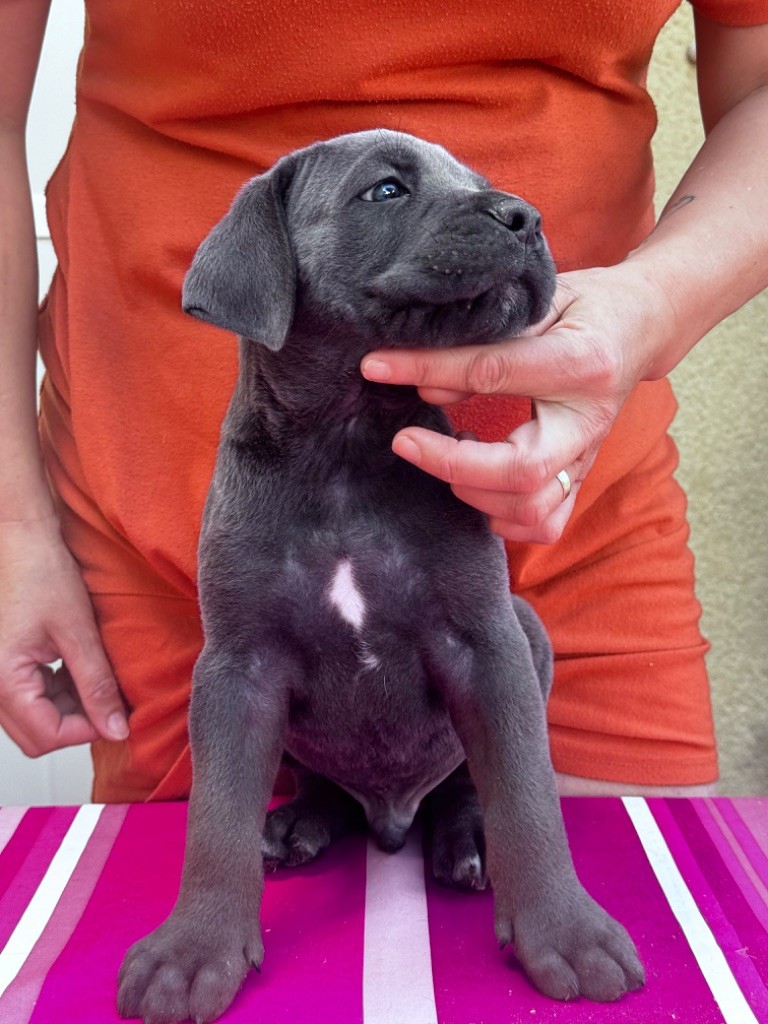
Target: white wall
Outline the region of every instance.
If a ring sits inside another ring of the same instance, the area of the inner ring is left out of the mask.
[[[40,297],[46,293],[56,262],[46,224],[44,205],[44,187],[65,149],[74,112],[74,88],[77,57],[82,43],[84,15],[82,0],[53,0],[38,74],[31,104],[27,138],[29,165],[38,240],[38,256],[40,271]],[[79,803],[88,801],[92,774],[88,747],[71,748],[36,760],[26,758],[0,730],[0,804],[22,804]]]
[[[55,258],[49,239],[44,206],[44,188],[65,150],[74,113],[75,77],[77,61],[83,38],[84,13],[83,0],[52,0],[51,9],[30,109],[27,136],[28,160],[38,238],[38,254],[40,261],[40,296],[44,296],[55,266]]]

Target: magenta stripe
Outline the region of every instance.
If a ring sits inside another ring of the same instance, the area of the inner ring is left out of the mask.
[[[19,824],[27,812],[27,809],[23,807],[2,807],[0,810],[0,855],[12,837]]]
[[[52,809],[33,808],[26,815],[0,857],[0,884],[5,890],[0,900],[0,950],[4,947],[40,883],[76,814],[77,808],[68,807]]]
[[[94,831],[46,927],[18,975],[0,999],[0,1024],[21,1024],[28,1021],[48,972],[73,932],[87,904],[125,818],[127,811],[127,805],[115,805],[104,808]]]
[[[262,974],[251,972],[231,1009],[220,1020],[234,1024],[260,1020],[295,1024],[296,1020],[329,1021],[359,1024],[363,1016],[361,991],[365,874],[365,844],[362,838],[340,842],[313,866],[273,874],[267,884],[262,916],[266,953]],[[76,929],[48,974],[31,1019],[31,1024],[46,1024],[64,1018],[83,1024],[118,1024],[115,1001],[117,971],[128,947],[162,922],[172,908],[181,874],[186,820],[186,804],[132,805]]]
[[[721,799],[716,802],[710,799],[702,799],[695,802],[694,807],[702,824],[720,853],[742,895],[749,905],[764,932],[768,932],[768,892],[762,880],[754,869],[724,812],[727,812],[727,800]],[[743,832],[748,836],[748,831],[743,827]]]
[[[694,801],[679,799],[652,799],[648,803],[687,886],[722,951],[737,982],[758,1019],[768,1021],[768,996],[758,965],[753,958],[753,953],[763,959],[766,936],[731,877],[729,870],[700,821],[694,809]]]
[[[566,1006],[541,996],[524,977],[510,952],[500,953],[494,937],[491,893],[463,894],[443,889],[428,878],[429,911],[434,979],[440,1024],[468,1024],[475,1021],[493,1024],[515,1020],[530,1020],[540,1024],[568,1024],[675,1021],[679,1024],[722,1024],[722,1017],[675,918],[666,901],[622,803],[618,799],[568,798],[561,801],[576,868],[588,891],[627,927],[637,945],[649,979],[643,991],[630,994],[615,1004],[595,1004],[582,999]]]
[[[315,863],[304,868],[274,873],[267,880],[262,916],[266,954],[261,976],[251,973],[238,1000],[237,1011],[227,1021],[251,1024],[255,1021],[283,1024],[310,1021],[315,1024],[363,1024],[363,964],[367,842],[363,836],[354,836],[339,842]]]

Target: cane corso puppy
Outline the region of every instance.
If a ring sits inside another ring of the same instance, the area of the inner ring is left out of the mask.
[[[421,804],[431,839],[433,870],[441,882],[471,888],[493,885],[497,940],[510,944],[534,985],[555,999],[613,1000],[644,982],[631,938],[586,893],[575,874],[565,835],[548,747],[544,707],[551,681],[551,652],[544,629],[530,606],[510,594],[504,547],[481,513],[457,500],[449,486],[393,455],[391,439],[406,424],[451,433],[443,409],[423,402],[414,388],[368,383],[358,369],[365,353],[383,346],[438,346],[490,342],[513,336],[544,317],[553,296],[554,270],[537,211],[520,198],[494,189],[441,147],[401,133],[376,130],[342,136],[293,153],[245,185],[196,253],[183,288],[183,310],[240,336],[240,373],[223,429],[200,539],[199,581],[206,644],[194,670],[190,723],[194,774],[184,872],[176,908],[165,923],[129,951],[120,974],[119,1012],[151,1022],[210,1021],[227,1008],[249,969],[263,961],[259,916],[265,866],[301,864],[313,858],[364,814],[379,846],[396,852]],[[281,757],[295,769],[298,786],[294,802],[266,814]]]

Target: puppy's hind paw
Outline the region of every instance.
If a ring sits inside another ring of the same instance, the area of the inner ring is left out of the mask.
[[[484,865],[484,845],[481,832],[472,830],[464,832],[435,832],[432,842],[432,868],[435,879],[443,885],[464,890],[482,890],[487,887],[488,881]]]
[[[294,801],[269,812],[266,819],[262,841],[262,853],[265,869],[274,870],[282,866],[294,866],[311,861],[330,844],[330,835],[322,827],[322,823],[304,819],[304,831],[302,827],[302,820],[295,812]]]
[[[262,842],[262,854],[266,870],[274,870],[282,866],[298,866],[312,861],[328,847],[335,836],[335,825],[329,809],[309,801],[305,798],[298,797],[289,803],[268,812]]]

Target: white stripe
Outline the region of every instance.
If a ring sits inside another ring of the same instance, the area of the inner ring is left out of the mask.
[[[659,828],[644,798],[640,797],[624,797],[623,801],[659,883],[696,959],[715,1000],[723,1014],[725,1024],[759,1024],[746,1000],[711,930],[702,915],[678,868]]]
[[[369,840],[367,860],[363,980],[363,1024],[438,1024],[434,992],[421,840],[418,829],[412,829],[402,850],[394,854],[383,853]]]
[[[40,937],[52,914],[97,824],[105,805],[85,805],[79,809],[39,885],[5,947],[0,953],[0,995],[1,997],[18,973]]]

